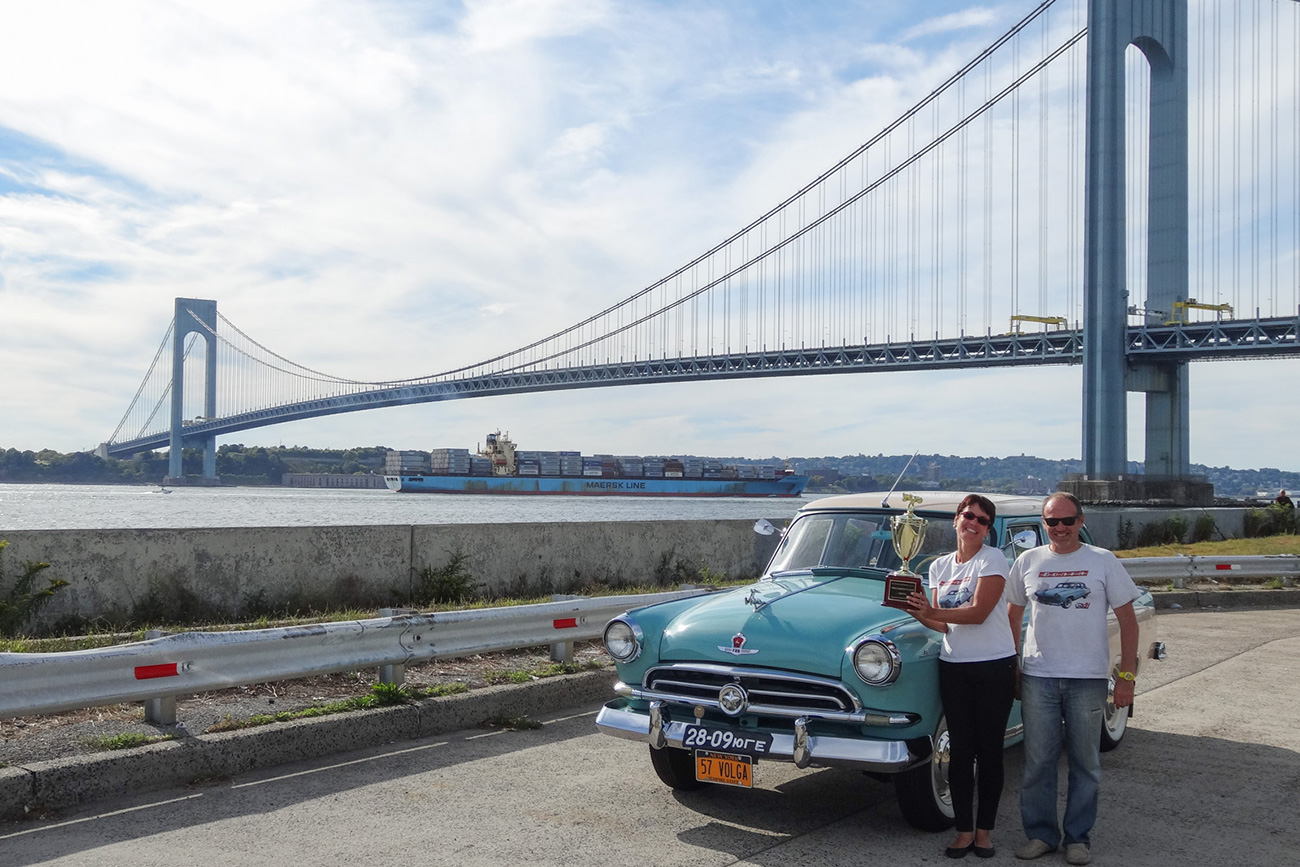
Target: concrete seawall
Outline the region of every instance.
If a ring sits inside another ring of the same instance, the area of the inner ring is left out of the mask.
[[[596,585],[616,586],[699,582],[702,568],[734,578],[756,577],[774,548],[777,537],[754,534],[752,519],[719,521],[552,523],[194,529],[0,531],[10,544],[4,555],[7,576],[28,559],[52,564],[41,576],[69,582],[40,613],[39,624],[134,613],[137,619],[149,619],[149,612],[184,610],[248,615],[291,605],[399,606],[419,597],[422,570],[445,568],[457,554],[463,555],[463,568],[479,589],[505,593],[565,593]]]
[[[779,539],[754,533],[752,519],[711,521],[591,522],[242,528],[0,531],[10,544],[4,556],[9,577],[25,559],[53,564],[42,576],[70,582],[41,612],[37,626],[115,615],[155,622],[181,615],[248,617],[295,607],[380,607],[422,602],[421,573],[446,567],[456,555],[479,591],[525,595],[578,592],[590,586],[663,585],[700,582],[702,568],[735,579],[757,577]],[[1214,538],[1241,536],[1245,509],[1123,509],[1099,507],[1087,511],[1087,524],[1097,544],[1114,548],[1122,535],[1134,535],[1144,527],[1177,515],[1190,527],[1199,515],[1210,514],[1218,528]]]

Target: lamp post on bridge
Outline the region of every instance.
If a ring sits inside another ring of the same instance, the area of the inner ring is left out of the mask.
[[[1134,0],[1124,3],[1090,1],[1088,11],[1083,382],[1083,476],[1068,477],[1060,486],[1086,501],[1172,500],[1191,505],[1212,501],[1214,489],[1203,478],[1190,476],[1188,362],[1129,362],[1125,357],[1128,296],[1126,284],[1125,53],[1130,44],[1140,49],[1151,66],[1151,89],[1148,208],[1147,324],[1164,324],[1177,302],[1188,298],[1188,89],[1187,0]],[[1131,391],[1146,393],[1145,477],[1127,473],[1127,394]]]

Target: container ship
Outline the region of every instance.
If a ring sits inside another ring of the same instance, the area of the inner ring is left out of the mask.
[[[690,456],[660,457],[584,455],[577,451],[520,451],[509,437],[498,431],[487,435],[485,445],[472,453],[467,449],[443,448],[430,451],[388,451],[384,479],[389,490],[405,493],[537,494],[601,496],[740,497],[799,497],[809,478],[795,473],[788,467],[769,464],[724,464],[718,459]]]

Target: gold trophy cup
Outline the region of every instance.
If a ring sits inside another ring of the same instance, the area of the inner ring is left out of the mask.
[[[922,497],[905,493],[902,497],[907,507],[906,514],[893,516],[890,521],[892,544],[902,563],[902,568],[889,573],[886,577],[883,605],[903,609],[911,592],[924,592],[921,577],[909,569],[909,562],[921,552],[929,521],[917,516],[913,509],[922,502]]]

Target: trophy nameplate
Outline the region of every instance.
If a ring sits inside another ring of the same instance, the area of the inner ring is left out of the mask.
[[[924,593],[922,582],[920,577],[914,574],[898,572],[891,572],[886,576],[883,605],[898,608],[906,608],[908,598],[913,592]]]
[[[889,607],[906,608],[908,597],[914,592],[925,593],[921,577],[909,569],[909,562],[920,553],[929,521],[915,515],[914,508],[923,501],[918,495],[902,494],[907,507],[906,515],[894,515],[890,521],[892,543],[895,551],[902,562],[902,567],[887,574],[882,604]]]

